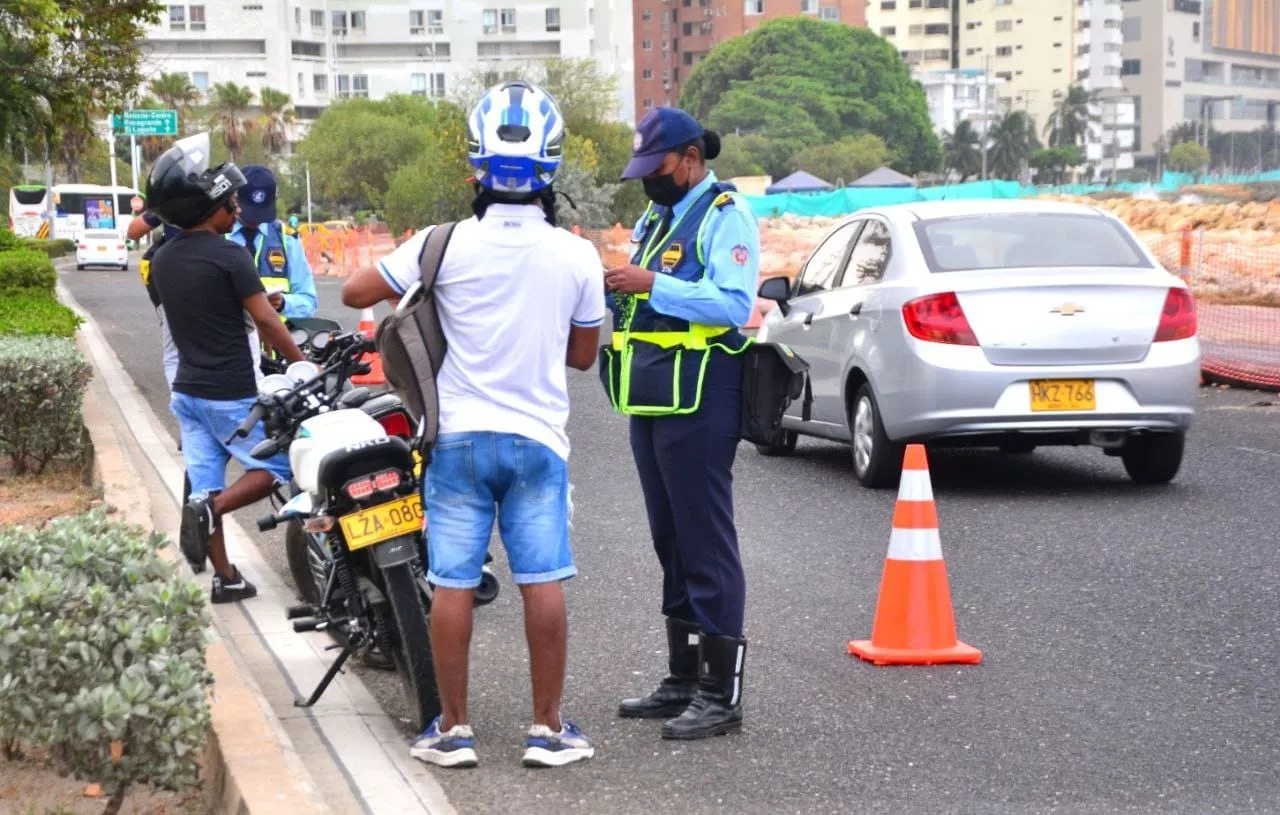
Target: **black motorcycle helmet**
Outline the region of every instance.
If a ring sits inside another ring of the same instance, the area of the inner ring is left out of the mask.
[[[238,189],[245,185],[245,178],[237,166],[228,162],[208,170],[209,140],[207,132],[178,141],[156,161],[148,177],[146,193],[149,210],[167,224],[182,229],[190,229],[199,225],[220,207],[227,206]]]

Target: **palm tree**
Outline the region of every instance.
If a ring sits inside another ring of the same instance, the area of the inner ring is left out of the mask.
[[[201,93],[190,81],[187,75],[182,73],[166,73],[152,80],[147,88],[163,108],[177,110],[179,118],[179,132],[182,133],[182,123],[191,107],[200,101]]]
[[[1046,123],[1045,132],[1053,147],[1078,146],[1087,137],[1089,126],[1096,118],[1090,110],[1090,94],[1081,86],[1072,86],[1054,109]]]
[[[279,154],[284,151],[288,143],[289,126],[297,119],[289,94],[270,88],[264,88],[260,93],[260,104],[263,114],[260,123],[262,130],[263,145],[269,153]]]
[[[232,82],[215,84],[210,93],[210,127],[221,133],[222,140],[233,162],[238,161],[248,136],[255,124],[244,115],[253,104],[254,93],[252,89]]]
[[[981,169],[981,148],[979,136],[968,119],[958,121],[954,132],[944,134],[945,166],[947,170],[956,171],[962,183],[971,176],[979,174]]]
[[[1031,118],[1024,112],[1015,110],[1005,114],[992,128],[989,134],[990,142],[988,160],[992,173],[995,177],[1010,180],[1016,179],[1022,174],[1024,166],[1039,145]]]

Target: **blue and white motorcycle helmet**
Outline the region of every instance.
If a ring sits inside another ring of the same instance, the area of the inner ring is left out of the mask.
[[[556,102],[544,89],[524,80],[511,80],[490,88],[472,110],[468,119],[468,153],[476,182],[501,198],[525,198],[549,186],[553,181],[561,161],[564,136],[564,121]]]

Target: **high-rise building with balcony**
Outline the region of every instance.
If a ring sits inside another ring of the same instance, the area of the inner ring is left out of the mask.
[[[1172,128],[1187,121],[1198,126],[1202,139],[1207,129],[1230,133],[1254,131],[1280,122],[1280,0],[1128,0],[1124,4],[1122,81],[1138,98],[1137,147],[1139,158],[1153,163],[1161,141]],[[1264,156],[1235,156],[1237,169],[1264,164]],[[1280,147],[1280,139],[1262,140],[1259,144],[1268,153]]]
[[[1072,86],[1079,85],[1090,94],[1090,113],[1095,120],[1083,144],[1088,159],[1103,171],[1131,168],[1133,101],[1121,97],[1121,28],[1124,15],[1121,0],[871,0],[867,13],[870,28],[892,42],[928,91],[949,76],[971,78],[949,81],[953,93],[972,95],[977,88],[995,85],[996,105],[950,105],[948,109],[974,121],[980,131],[996,118],[1012,110],[1022,110],[1033,120],[1039,137],[1045,142],[1051,117]],[[975,71],[988,79],[972,79]]]
[[[804,14],[820,20],[852,26],[864,26],[867,0],[633,0],[632,22],[634,42],[635,101],[638,117],[650,108],[677,104],[681,87],[698,61],[719,43],[745,33],[770,18]]]
[[[495,81],[517,67],[551,57],[592,57],[619,79],[618,118],[634,122],[630,0],[591,0],[570,2],[511,0],[333,0],[170,0],[165,18],[146,34],[146,70],[152,75],[168,72],[185,73],[202,93],[221,82],[234,82],[258,90],[267,87],[289,92],[302,122],[314,119],[333,100],[355,97],[380,98],[395,92],[447,99],[457,80],[479,71]]]

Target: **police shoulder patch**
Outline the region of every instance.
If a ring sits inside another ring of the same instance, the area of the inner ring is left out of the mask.
[[[718,209],[722,209],[737,202],[732,192],[726,191],[717,196],[712,205]]]

